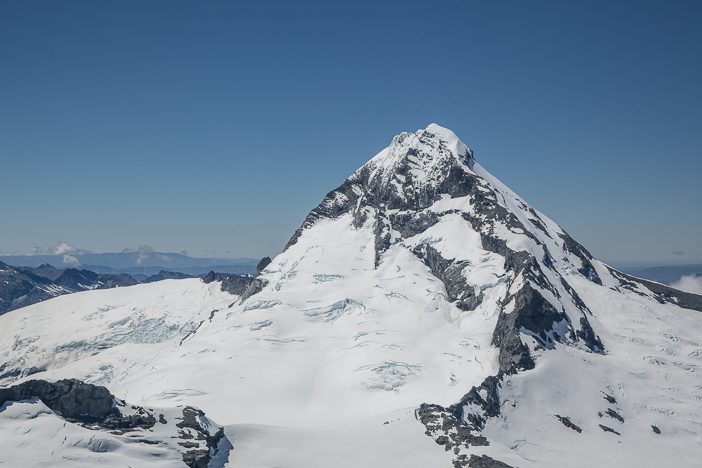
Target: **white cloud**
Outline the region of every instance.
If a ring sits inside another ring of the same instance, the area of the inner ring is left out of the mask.
[[[76,248],[64,242],[59,242],[54,246],[48,249],[47,253],[58,255],[62,255],[75,252],[78,250]]]
[[[80,264],[78,263],[80,263],[76,257],[69,255],[63,255],[63,259],[62,260],[63,264],[68,265],[75,266]]]
[[[684,291],[696,294],[702,294],[702,276],[696,275],[688,275],[680,277],[680,279],[672,283],[671,282],[671,287]]]

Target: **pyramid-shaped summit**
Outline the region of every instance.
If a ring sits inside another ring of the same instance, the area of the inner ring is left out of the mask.
[[[374,265],[377,269],[389,250],[405,249],[415,257],[445,286],[447,300],[458,310],[466,312],[474,310],[486,300],[501,304],[496,313],[499,318],[492,343],[500,348],[500,372],[511,372],[534,367],[531,353],[520,337],[523,328],[545,347],[552,347],[555,341],[601,353],[605,348],[587,319],[591,312],[567,279],[572,271],[599,285],[603,284],[598,269],[606,274],[608,268],[601,264],[596,267],[590,254],[554,223],[530,206],[481,167],[473,158],[473,153],[451,130],[432,124],[414,133],[402,133],[394,138],[390,145],[358,170],[337,189],[329,193],[318,207],[313,210],[288,244],[289,249],[302,235],[315,236],[314,226],[323,220],[349,224],[349,230],[373,231]]]
[[[201,408],[223,427],[234,446],[229,466],[549,467],[634,466],[693,466],[702,458],[700,388],[702,298],[622,274],[597,260],[553,221],[538,211],[485,170],[453,132],[435,124],[415,132],[396,135],[389,146],[361,167],[312,210],[283,250],[257,277],[238,282],[236,299],[192,279],[167,286],[185,291],[158,291],[158,307],[116,307],[95,290],[91,304],[69,304],[74,313],[60,320],[105,320],[103,328],[76,341],[61,335],[49,311],[22,309],[45,321],[42,329],[26,327],[27,321],[0,318],[0,329],[18,346],[0,350],[6,372],[19,376],[27,369],[40,367],[45,378],[76,377],[101,384],[134,403],[154,407],[189,404]],[[119,327],[131,319],[150,331],[134,335]],[[174,305],[201,296],[202,307]],[[158,315],[170,307],[181,312]]]

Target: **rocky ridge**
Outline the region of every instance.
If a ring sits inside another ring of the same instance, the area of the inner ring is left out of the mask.
[[[97,433],[102,432],[121,438],[136,440],[140,443],[149,445],[158,444],[165,445],[180,452],[185,465],[192,468],[206,468],[212,458],[221,450],[229,450],[231,444],[225,440],[223,429],[210,421],[201,410],[188,406],[174,409],[160,410],[130,405],[112,395],[105,387],[88,384],[74,379],[67,379],[54,382],[42,380],[31,380],[6,388],[0,388],[0,413],[7,406],[15,403],[40,401],[58,416],[69,423],[79,425]],[[101,447],[90,447],[94,451],[109,450],[109,443]]]

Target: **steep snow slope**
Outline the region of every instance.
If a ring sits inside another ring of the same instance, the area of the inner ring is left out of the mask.
[[[7,384],[31,372],[46,379],[73,377],[102,384],[128,401],[158,407],[186,404],[198,407],[222,425],[234,443],[230,466],[564,466],[646,466],[652,463],[692,467],[702,456],[702,382],[698,376],[702,349],[702,298],[631,278],[596,260],[561,228],[506,187],[476,162],[471,151],[450,131],[433,124],[414,133],[402,133],[312,210],[283,252],[273,260],[239,298],[225,296],[214,287],[190,279],[122,289],[113,297],[106,291],[86,292],[18,310],[0,318],[0,360]],[[62,326],[80,329],[70,335]]]

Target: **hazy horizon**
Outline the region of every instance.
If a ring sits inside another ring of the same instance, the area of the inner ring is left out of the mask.
[[[248,259],[257,260],[264,257],[273,257],[281,252],[279,251],[260,256],[251,255],[244,252],[240,254],[229,251],[217,252],[212,250],[196,251],[162,249],[148,245],[142,245],[135,248],[130,247],[126,247],[122,249],[104,250],[99,251],[74,245],[61,241],[48,247],[34,245],[30,250],[17,250],[11,251],[0,249],[0,256],[30,256],[63,255],[59,253],[52,252],[52,249],[59,245],[63,244],[68,245],[77,249],[82,253],[98,254],[109,253],[120,253],[137,252],[141,249],[145,249],[149,251],[161,253],[174,253],[196,258]],[[617,268],[633,269],[642,268],[672,266],[670,267],[683,266],[699,265],[701,262],[678,262],[672,261],[668,262],[664,261],[660,262],[640,260],[642,261],[612,261],[602,258],[601,260]]]

